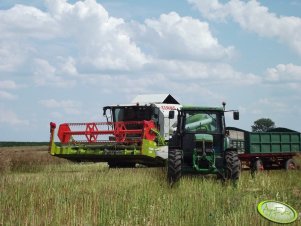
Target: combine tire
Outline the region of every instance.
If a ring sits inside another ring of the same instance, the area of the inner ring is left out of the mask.
[[[170,149],[168,153],[168,181],[170,185],[172,185],[177,182],[180,178],[181,177],[182,163],[182,151],[178,149]]]
[[[225,172],[225,178],[233,181],[237,181],[239,179],[241,168],[241,164],[236,151],[234,151],[230,150],[232,151],[227,151],[225,155],[225,161],[226,165]]]
[[[294,160],[292,159],[288,159],[285,163],[285,169],[288,170],[295,170],[296,168],[296,164]]]

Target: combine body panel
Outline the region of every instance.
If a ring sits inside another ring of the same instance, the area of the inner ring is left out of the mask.
[[[258,170],[262,170],[266,168],[271,168],[278,167],[288,169],[295,168],[296,166],[294,163],[293,157],[297,154],[301,154],[301,134],[298,132],[284,128],[279,128],[271,130],[268,132],[250,132],[229,126],[228,130],[230,135],[231,145],[239,150],[239,158],[248,166],[254,171]]]
[[[151,100],[152,95],[140,96],[134,100],[132,104],[105,106],[103,109],[106,122],[70,123],[64,123],[60,125],[57,134],[60,141],[58,145],[54,141],[56,123],[50,123],[51,131],[50,154],[76,161],[83,161],[108,162],[110,167],[133,167],[137,163],[149,166],[162,166],[167,158],[168,149],[167,145],[169,138],[172,124],[175,124],[175,120],[169,120],[168,115],[169,111],[178,109],[182,106],[170,95],[154,95],[155,100],[150,103],[145,101]]]

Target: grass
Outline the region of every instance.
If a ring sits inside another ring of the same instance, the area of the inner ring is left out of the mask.
[[[17,147],[32,146],[30,147],[35,146],[43,146],[43,145],[45,146],[49,144],[49,140],[48,142],[21,142],[5,141],[0,141],[0,147]]]
[[[34,157],[45,163],[35,168],[33,162],[29,161],[29,165],[24,168],[25,162],[21,163],[22,167],[12,167],[1,171],[0,176],[0,225],[186,225],[245,225],[274,225],[261,217],[257,212],[256,207],[260,201],[273,199],[284,202],[294,207],[297,211],[301,213],[301,171],[294,171],[286,172],[281,170],[269,171],[257,174],[255,178],[251,177],[248,171],[243,172],[237,188],[227,184],[223,184],[213,176],[184,176],[176,186],[171,189],[166,182],[166,170],[162,168],[110,169],[104,164],[74,164],[64,161],[57,162],[50,158],[45,150],[45,157]],[[290,225],[301,225],[301,219]]]

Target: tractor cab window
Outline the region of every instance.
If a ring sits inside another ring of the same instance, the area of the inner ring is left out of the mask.
[[[199,133],[216,133],[220,131],[217,119],[217,115],[216,113],[206,112],[187,112],[186,115],[185,126],[185,130],[186,132]]]

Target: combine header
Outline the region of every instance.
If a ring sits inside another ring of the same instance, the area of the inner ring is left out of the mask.
[[[176,122],[176,119],[169,119],[168,116],[170,111],[179,109],[181,107],[177,101],[170,95],[142,95],[133,100],[133,104],[107,106],[103,108],[104,114],[107,122],[69,123],[64,123],[60,125],[57,134],[60,141],[58,146],[54,141],[56,124],[52,122],[50,124],[51,139],[49,152],[53,155],[69,159],[75,161],[83,161],[106,162],[112,167],[134,167],[137,163],[149,166],[162,166],[168,156],[168,147],[167,147],[172,125]]]

